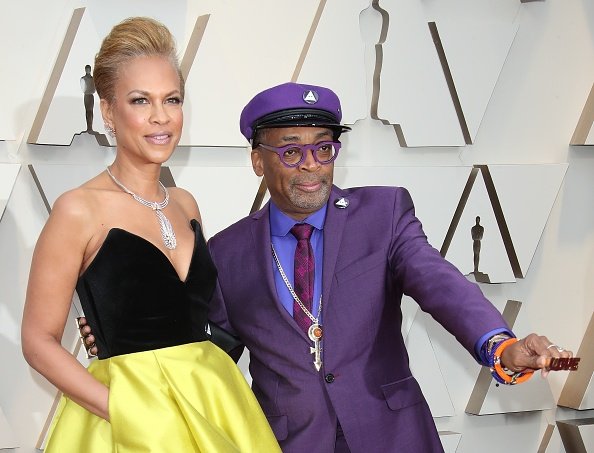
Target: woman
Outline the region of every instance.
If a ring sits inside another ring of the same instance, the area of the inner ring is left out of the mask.
[[[117,137],[117,153],[113,164],[95,178],[59,197],[40,236],[33,257],[22,328],[23,352],[28,362],[66,395],[62,400],[47,445],[46,452],[184,452],[281,451],[258,404],[237,367],[225,353],[207,340],[205,329],[208,302],[215,286],[216,273],[202,237],[198,206],[190,193],[178,188],[167,189],[158,182],[162,163],[170,157],[180,138],[182,128],[184,88],[172,36],[164,26],[149,18],[131,18],[115,26],[104,41],[94,63],[94,80],[107,130]],[[73,293],[76,288],[101,354],[86,370],[60,343]]]

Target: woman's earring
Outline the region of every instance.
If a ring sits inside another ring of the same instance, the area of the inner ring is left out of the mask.
[[[106,124],[105,122],[104,127],[109,136],[114,137],[116,136],[116,132],[114,128],[112,126],[107,123]]]

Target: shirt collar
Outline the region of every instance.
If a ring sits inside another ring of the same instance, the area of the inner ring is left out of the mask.
[[[270,221],[270,227],[271,235],[283,237],[287,235],[292,227],[297,223],[307,223],[319,230],[323,230],[327,208],[327,204],[306,218],[302,222],[298,222],[285,214],[270,200],[270,209],[269,213]]]

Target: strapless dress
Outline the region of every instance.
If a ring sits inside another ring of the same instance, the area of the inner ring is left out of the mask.
[[[96,339],[100,356],[88,367],[89,373],[109,387],[109,422],[93,414],[63,395],[51,426],[45,451],[51,453],[138,453],[145,452],[166,453],[203,452],[281,452],[278,444],[258,403],[239,369],[227,354],[208,340],[205,328],[207,321],[208,303],[216,284],[216,272],[198,222],[192,219],[195,238],[193,253],[186,281],[182,281],[168,258],[155,246],[144,238],[118,228],[111,229],[96,256],[77,282],[77,292],[86,317]]]

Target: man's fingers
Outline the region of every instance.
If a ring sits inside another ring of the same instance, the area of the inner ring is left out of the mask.
[[[532,333],[527,336],[523,340],[527,349],[533,354],[538,355],[549,355],[549,352],[556,350],[556,345],[550,340],[545,336],[538,335],[534,333]]]
[[[534,369],[548,369],[548,364],[550,363],[551,357],[542,355],[544,356],[541,356],[537,357],[536,362]]]

